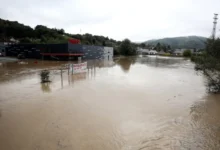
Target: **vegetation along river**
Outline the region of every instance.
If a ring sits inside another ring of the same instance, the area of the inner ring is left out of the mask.
[[[0,62],[0,149],[3,150],[160,150],[206,150],[211,149],[216,150],[220,149],[220,95],[207,93],[206,88],[206,79],[194,70],[194,64],[188,60],[181,58],[173,58],[148,56],[150,57],[132,57],[118,58],[111,62],[107,61],[88,61],[88,67],[87,72],[71,75],[64,70],[61,77],[59,67],[69,62],[43,61],[28,60],[11,62]],[[43,69],[51,69],[50,74],[52,82],[41,84],[39,73]]]

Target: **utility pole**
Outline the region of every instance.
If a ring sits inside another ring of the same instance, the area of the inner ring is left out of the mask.
[[[212,34],[212,38],[215,39],[216,31],[216,27],[218,18],[218,14],[214,14],[214,18],[213,27]]]

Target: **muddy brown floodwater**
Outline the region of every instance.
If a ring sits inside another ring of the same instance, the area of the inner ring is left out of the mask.
[[[0,150],[160,150],[220,150],[220,95],[207,94],[205,85],[206,81],[204,77],[194,71],[194,64],[187,60],[179,58],[156,57],[152,56],[150,57],[134,57],[117,59],[112,62],[100,61],[88,61],[88,69],[86,73],[77,74],[68,76],[67,71],[63,72],[62,78],[58,68],[69,62],[41,61],[28,60],[20,62],[11,62],[5,63],[1,62],[0,67]],[[52,83],[40,84],[39,71],[46,68],[52,70],[50,71]]]

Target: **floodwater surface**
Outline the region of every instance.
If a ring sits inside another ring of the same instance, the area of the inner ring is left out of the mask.
[[[194,64],[187,60],[180,58],[152,57],[139,57],[119,58],[112,61],[88,61],[88,67],[87,72],[75,74],[72,74],[66,70],[60,71],[61,66],[71,62],[42,61],[28,60],[17,62],[11,62],[5,63],[1,62],[0,67],[0,149],[3,150],[161,150],[216,150],[220,149],[220,95],[214,95],[206,93],[206,79],[200,74],[194,71]],[[51,83],[41,83],[39,74],[42,69],[50,69],[50,75]]]

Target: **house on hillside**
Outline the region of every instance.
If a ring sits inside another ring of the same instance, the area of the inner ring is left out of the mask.
[[[155,50],[150,50],[149,53],[149,55],[157,55],[159,53]]]
[[[174,55],[178,56],[182,56],[183,54],[183,50],[181,49],[175,49],[173,53]]]
[[[186,50],[190,50],[192,54],[196,53],[196,50],[192,49],[188,49],[182,48],[184,49],[175,49],[173,53],[174,55],[178,56],[182,56],[184,51]]]
[[[156,55],[159,53],[155,50],[151,50],[153,49],[149,50],[149,49],[138,48],[137,50],[138,54],[147,55]]]
[[[158,55],[165,55],[166,54],[163,50],[159,52]]]
[[[148,55],[150,50],[148,49],[138,48],[137,51],[138,54],[147,55]]]

